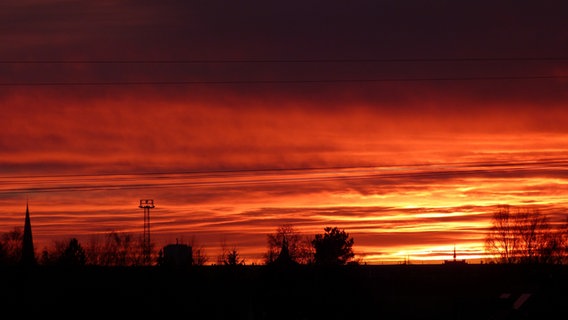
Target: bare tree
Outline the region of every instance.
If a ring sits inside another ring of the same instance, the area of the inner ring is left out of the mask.
[[[539,248],[539,262],[543,263],[552,264],[563,264],[568,263],[567,259],[568,255],[568,216],[564,223],[559,226],[554,230],[550,232],[545,234],[543,238],[542,244]]]
[[[103,253],[103,245],[101,244],[101,240],[99,235],[91,237],[85,248],[86,261],[86,265],[102,265]]]
[[[535,263],[539,262],[542,251],[547,244],[546,240],[551,234],[547,218],[541,214],[538,210],[526,210],[518,210],[514,218],[515,227],[518,237],[518,255],[520,263]]]
[[[265,254],[265,261],[267,265],[274,262],[279,255],[284,243],[286,242],[290,258],[295,262],[303,264],[313,263],[314,251],[311,245],[311,240],[300,233],[291,225],[286,224],[278,227],[275,233],[267,235],[268,250]]]
[[[192,250],[193,256],[193,260],[194,264],[198,266],[202,266],[206,264],[209,260],[209,258],[206,253],[204,246],[203,247],[202,245],[197,248]]]
[[[492,223],[493,225],[486,237],[485,244],[486,251],[493,255],[499,263],[515,263],[515,257],[514,253],[517,246],[517,239],[515,233],[509,206],[500,206],[497,211],[494,212],[492,219]]]
[[[493,225],[486,236],[485,243],[486,251],[499,263],[558,263],[564,259],[566,244],[566,226],[558,228],[553,227],[549,222],[547,217],[543,215],[536,209],[526,209],[518,208],[514,213],[508,205],[502,205],[494,214],[492,220]]]
[[[106,234],[104,245],[102,245],[102,249],[98,258],[99,264],[103,266],[126,266],[139,265],[142,259],[141,256],[142,249],[141,245],[137,245],[130,234],[112,231]]]
[[[2,234],[0,241],[0,263],[9,265],[14,264],[19,262],[22,254],[22,250],[23,230],[21,227],[14,227],[14,230]]]
[[[192,236],[190,243],[190,245],[192,248],[192,260],[194,265],[201,266],[205,265],[209,260],[209,258],[206,253],[206,251],[203,245],[199,244],[198,241],[195,236]]]

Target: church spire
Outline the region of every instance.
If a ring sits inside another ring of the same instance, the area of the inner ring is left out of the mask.
[[[295,265],[298,263],[297,262],[293,260],[290,254],[288,244],[286,237],[284,237],[282,241],[282,247],[280,253],[273,263],[277,265],[284,266]]]
[[[32,234],[31,223],[29,212],[28,202],[26,200],[26,209],[24,230],[23,234],[22,251],[21,263],[25,266],[36,265],[35,253]]]

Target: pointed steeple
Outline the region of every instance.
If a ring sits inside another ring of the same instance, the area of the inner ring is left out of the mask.
[[[285,237],[282,242],[282,247],[280,253],[276,259],[273,263],[277,265],[284,266],[295,265],[298,263],[297,262],[293,260],[291,256],[289,251],[287,239]]]
[[[31,223],[29,212],[28,202],[26,202],[26,209],[24,230],[23,235],[22,250],[22,254],[21,261],[22,265],[27,266],[36,265],[35,253],[32,234]]]

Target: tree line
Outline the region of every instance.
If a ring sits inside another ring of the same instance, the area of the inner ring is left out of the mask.
[[[537,209],[515,208],[506,205],[500,207],[493,213],[491,226],[485,237],[485,253],[491,263],[512,264],[568,264],[568,216],[564,224],[553,223]],[[44,248],[36,258],[37,265],[54,266],[83,266],[90,265],[110,267],[160,265],[164,264],[162,249],[156,249],[152,243],[150,248],[144,248],[142,240],[130,234],[112,231],[104,235],[103,239],[93,239],[84,245],[75,238],[61,241],[55,241],[52,249]],[[324,232],[311,237],[303,235],[291,225],[281,225],[272,233],[267,235],[267,250],[263,258],[266,265],[278,264],[333,265],[358,264],[353,251],[354,239],[344,230],[337,227],[325,227]],[[0,265],[16,265],[21,262],[23,237],[23,230],[17,227],[1,235],[0,242]],[[237,266],[247,263],[236,246],[229,247],[224,242],[216,261],[216,265]],[[205,265],[209,263],[210,258],[206,253],[204,247],[191,244],[191,265]],[[149,260],[145,254],[148,250],[153,254]]]
[[[95,266],[114,267],[160,265],[164,264],[162,249],[156,249],[154,244],[150,244],[151,248],[145,248],[142,239],[135,237],[131,234],[112,231],[99,238],[93,238],[88,243],[83,244],[76,238],[54,242],[53,249],[44,248],[36,258],[36,265],[53,266]],[[268,241],[268,250],[264,257],[266,264],[279,263],[304,264],[339,265],[348,263],[354,256],[353,248],[354,240],[345,230],[341,230],[337,227],[326,227],[323,234],[316,234],[313,239],[303,238],[295,228],[289,225],[285,225],[278,228],[274,234],[267,235]],[[0,240],[0,265],[17,265],[21,263],[23,238],[24,234],[21,227],[16,227],[11,231],[2,234]],[[224,242],[221,247],[221,253],[217,258],[216,264],[231,266],[244,265],[246,261],[242,258],[236,246],[229,248]],[[206,265],[210,259],[207,255],[204,248],[200,246],[192,249],[191,265]],[[152,254],[149,260],[146,255],[148,250]]]

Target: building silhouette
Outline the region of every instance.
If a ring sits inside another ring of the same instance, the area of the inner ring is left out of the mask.
[[[163,256],[162,265],[165,266],[179,269],[184,268],[190,267],[193,263],[192,254],[192,247],[188,245],[176,243],[177,244],[169,244],[163,247],[162,252]]]
[[[298,264],[297,262],[293,260],[290,254],[288,246],[287,238],[283,238],[281,250],[278,256],[272,264],[278,266],[294,266]]]
[[[24,266],[32,266],[36,264],[35,250],[34,248],[32,232],[30,216],[28,203],[26,201],[26,208],[24,229],[23,236],[22,245],[22,249],[21,264]]]

